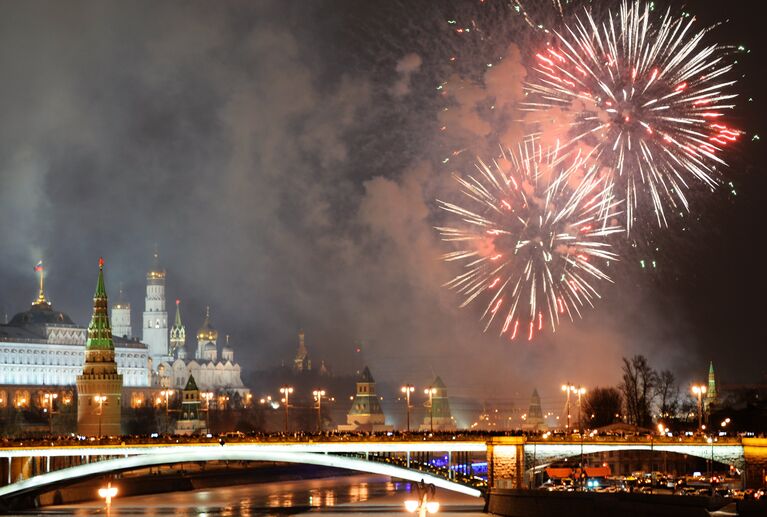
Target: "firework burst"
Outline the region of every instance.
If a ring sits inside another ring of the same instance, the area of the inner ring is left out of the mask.
[[[485,331],[495,322],[499,322],[500,334],[513,339],[523,335],[530,341],[536,332],[548,328],[555,330],[564,316],[570,319],[580,315],[582,307],[592,304],[599,295],[592,282],[611,281],[601,267],[609,261],[617,259],[605,237],[624,229],[608,224],[606,214],[615,214],[616,203],[604,178],[583,169],[584,160],[580,156],[563,158],[529,143],[490,164],[480,161],[477,165],[478,176],[456,177],[466,206],[438,200],[439,207],[460,219],[459,225],[437,228],[443,240],[458,244],[461,249],[447,253],[442,258],[449,262],[463,262],[465,270],[446,285],[464,296],[462,308],[476,300],[485,300],[486,304],[482,317],[485,322]]]
[[[626,228],[639,216],[643,205],[651,206],[659,226],[667,225],[665,211],[670,207],[690,207],[685,193],[693,179],[713,189],[718,181],[716,167],[726,164],[718,154],[729,144],[737,140],[740,132],[724,123],[724,112],[734,107],[731,101],[736,95],[727,92],[735,81],[724,79],[732,65],[725,62],[722,46],[704,44],[707,30],[693,31],[694,19],[674,18],[668,10],[658,18],[649,5],[624,0],[617,12],[610,12],[604,20],[598,20],[589,9],[556,35],[555,43],[539,53],[528,88],[530,101],[524,109],[566,116],[562,138],[564,148],[571,150],[581,146],[594,149],[593,155],[625,199]]]

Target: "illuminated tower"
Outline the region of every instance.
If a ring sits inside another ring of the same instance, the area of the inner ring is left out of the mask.
[[[119,293],[118,303],[112,306],[111,314],[111,318],[113,333],[114,336],[123,337],[127,339],[132,339],[131,316],[131,308],[130,303],[125,302],[122,289],[120,289]]]
[[[176,309],[174,325],[171,327],[170,334],[170,355],[175,358],[181,359],[185,359],[186,355],[185,342],[186,337],[185,332],[185,328],[182,323],[180,312],[180,300],[176,299]]]
[[[168,326],[165,296],[165,281],[166,273],[159,265],[159,255],[155,251],[153,268],[147,274],[147,291],[145,301],[145,309],[143,315],[143,328],[142,341],[148,346],[149,354],[155,367],[165,360],[169,360],[168,339]]]
[[[705,401],[705,408],[707,412],[711,404],[717,404],[718,395],[714,370],[713,363],[711,360],[709,369],[708,380],[708,384]]]
[[[356,430],[359,431],[373,431],[386,430],[385,421],[385,416],[381,407],[379,398],[375,390],[375,381],[368,367],[365,366],[356,383],[356,393],[351,407],[347,414],[347,426],[339,425],[338,429],[344,431]]]
[[[524,423],[521,425],[523,430],[535,431],[546,430],[546,425],[542,410],[540,396],[535,388],[532,394],[528,411],[524,419]]]
[[[100,258],[98,279],[95,293],[92,320],[88,327],[83,374],[76,377],[77,395],[77,431],[79,435],[90,436],[115,436],[121,434],[121,398],[123,382],[122,375],[118,373],[108,311],[108,302],[105,288],[103,270],[104,261]]]
[[[431,386],[426,389],[432,391],[431,395],[426,394],[430,399],[425,403],[426,411],[423,423],[419,428],[423,431],[428,431],[432,429],[440,431],[447,431],[455,429],[455,423],[452,417],[446,387],[441,378],[437,376]]]
[[[294,371],[300,372],[307,371],[311,370],[311,361],[309,358],[308,351],[305,345],[305,335],[302,329],[298,334],[299,340],[299,345],[298,350],[294,359],[294,363],[293,367]]]

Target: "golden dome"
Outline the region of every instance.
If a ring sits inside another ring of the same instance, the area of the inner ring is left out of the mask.
[[[216,341],[218,337],[218,333],[213,327],[210,322],[210,309],[208,306],[206,309],[206,317],[204,322],[202,326],[197,333],[197,337],[198,341]]]

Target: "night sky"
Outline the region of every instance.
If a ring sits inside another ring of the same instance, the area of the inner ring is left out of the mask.
[[[671,221],[668,231],[650,227],[636,248],[618,242],[624,260],[615,270],[616,285],[602,288],[603,299],[581,319],[531,343],[509,341],[481,331],[478,306],[458,310],[459,296],[441,286],[457,272],[438,258],[446,250],[433,227],[441,222],[435,201],[455,189],[450,173],[470,170],[474,161],[523,133],[513,116],[530,57],[543,40],[502,2],[262,1],[254,2],[3,2],[0,12],[0,307],[9,316],[26,309],[36,294],[33,267],[42,257],[48,272],[47,293],[54,306],[84,326],[88,322],[99,255],[106,258],[107,288],[113,301],[121,284],[133,308],[134,333],[139,331],[146,272],[156,245],[168,274],[168,309],[180,297],[188,336],[197,331],[208,304],[220,335],[230,334],[237,360],[250,372],[291,360],[302,327],[312,356],[342,373],[354,370],[356,345],[378,380],[423,384],[439,373],[454,395],[527,397],[535,385],[545,397],[566,380],[591,386],[617,383],[621,357],[644,352],[657,369],[674,369],[682,383],[702,380],[711,359],[724,383],[767,382],[763,294],[765,290],[760,215],[766,206],[763,143],[751,141],[764,120],[764,29],[751,1],[691,1],[700,28],[716,24],[707,41],[749,48],[737,55],[738,108],[732,120],[748,134],[727,157],[726,184],[716,192],[691,192],[692,214]],[[492,99],[503,116],[479,120],[461,102],[474,94]],[[479,28],[465,38],[453,32],[460,25]],[[442,82],[467,86],[442,93],[436,87]],[[536,15],[549,20],[546,4],[537,2]],[[640,259],[656,260],[656,270],[641,269]]]

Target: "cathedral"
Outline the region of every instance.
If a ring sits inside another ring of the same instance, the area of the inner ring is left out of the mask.
[[[170,388],[182,392],[192,374],[202,391],[234,393],[246,401],[250,392],[241,382],[240,367],[234,360],[234,353],[227,340],[219,347],[217,331],[213,328],[209,309],[205,322],[197,335],[197,346],[194,354],[186,354],[186,332],[181,320],[180,305],[177,300],[174,324],[169,329],[165,295],[166,272],[159,265],[159,255],[155,253],[153,266],[146,276],[147,285],[140,338],[134,334],[131,322],[131,305],[124,301],[121,292],[117,303],[111,306],[111,339],[117,372],[122,378],[121,405],[137,407],[155,401],[159,390]],[[58,404],[75,404],[75,387],[90,354],[89,329],[79,326],[65,313],[54,309],[44,290],[45,273],[40,262],[34,270],[39,276],[39,293],[28,310],[18,313],[0,327],[0,408],[10,405],[21,408],[30,406],[47,407],[46,400],[55,395]]]

